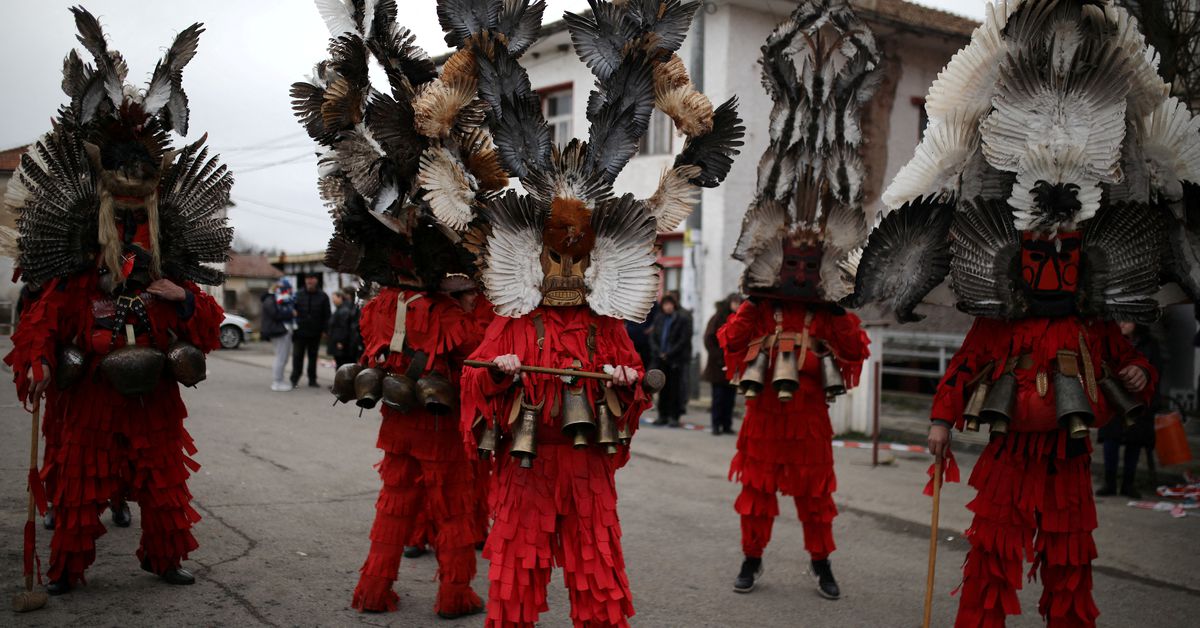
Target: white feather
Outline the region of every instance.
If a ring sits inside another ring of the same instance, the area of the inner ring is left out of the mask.
[[[1182,181],[1200,183],[1200,118],[1193,117],[1185,105],[1173,97],[1166,100],[1153,112],[1141,121],[1138,135],[1148,168],[1150,186],[1169,201],[1182,199]]]
[[[960,177],[971,156],[979,149],[979,136],[975,118],[960,112],[952,112],[946,120],[928,127],[924,137],[916,149],[913,158],[902,167],[882,196],[883,203],[890,208],[896,208],[920,197],[958,195]]]
[[[427,198],[434,215],[442,224],[456,231],[465,229],[474,216],[474,202],[478,187],[478,182],[447,149],[441,146],[431,146],[424,151],[421,157],[418,178],[419,184],[427,193]]]
[[[664,169],[656,192],[644,203],[657,222],[657,230],[661,233],[674,231],[692,213],[699,196],[699,188],[688,181],[700,173],[700,166],[684,166],[673,169]]]
[[[540,260],[542,245],[540,233],[531,228],[510,229],[497,227],[487,239],[487,266],[481,277],[496,313],[508,317],[518,317],[528,313],[541,303],[541,286],[544,276]]]
[[[641,241],[609,236],[598,236],[590,264],[585,272],[585,284],[588,289],[588,304],[596,314],[638,322],[645,320],[655,300],[659,285],[659,277],[652,249],[653,238]]]
[[[332,37],[338,37],[346,33],[359,33],[353,17],[353,9],[348,0],[315,0],[315,4]]]
[[[1086,171],[1084,159],[1077,154],[1081,149],[1065,152],[1055,152],[1048,148],[1038,148],[1027,153],[1023,161],[1023,170],[1019,172],[1008,203],[1014,210],[1015,224],[1018,230],[1033,230],[1052,231],[1056,229],[1070,229],[1094,216],[1099,209],[1102,193],[1098,180]],[[1079,188],[1076,197],[1082,206],[1074,217],[1063,224],[1049,224],[1038,207],[1032,194],[1034,187],[1041,181],[1075,185]]]
[[[1008,49],[1001,34],[1018,2],[988,4],[986,20],[973,31],[970,43],[954,55],[932,84],[926,98],[926,111],[931,124],[938,120],[947,118],[957,111],[960,119],[977,120],[991,109],[1000,63]]]

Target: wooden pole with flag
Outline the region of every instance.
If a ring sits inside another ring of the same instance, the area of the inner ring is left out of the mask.
[[[940,494],[942,483],[942,473],[943,461],[941,457],[937,457],[933,476],[932,515],[928,567],[922,628],[930,628],[932,600],[935,576],[940,504]]]

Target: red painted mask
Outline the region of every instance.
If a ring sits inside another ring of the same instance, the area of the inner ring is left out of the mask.
[[[783,246],[783,261],[780,272],[779,294],[799,300],[819,300],[820,272],[823,250],[821,244],[794,244],[785,239]]]
[[[1062,232],[1055,238],[1047,238],[1037,234],[1026,232],[1022,234],[1021,253],[1021,280],[1028,291],[1035,310],[1044,310],[1044,315],[1058,315],[1064,307],[1069,308],[1079,287],[1081,256],[1081,236],[1079,232]]]

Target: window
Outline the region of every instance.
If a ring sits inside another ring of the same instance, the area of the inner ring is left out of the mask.
[[[543,115],[550,128],[550,139],[555,144],[564,144],[573,138],[573,108],[573,89],[569,86],[559,88],[553,88],[540,91]]]
[[[929,119],[925,107],[925,98],[921,97],[912,97],[911,102],[918,110],[919,119],[918,126],[918,135],[917,139],[919,144],[922,140],[923,142],[925,132],[928,126]]]
[[[669,155],[673,153],[674,124],[670,117],[655,108],[651,117],[649,126],[646,132],[640,140],[639,155]]]

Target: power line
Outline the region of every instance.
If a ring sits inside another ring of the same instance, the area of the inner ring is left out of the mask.
[[[257,208],[253,207],[241,207],[238,209],[248,212],[257,217],[293,226],[307,227],[311,229],[319,230],[327,233],[331,231],[329,226],[323,226],[298,220],[294,218],[287,218],[263,212]]]
[[[277,205],[239,196],[232,199],[237,203],[246,203],[289,215],[297,218],[312,221],[307,225],[312,226],[319,226],[326,229],[332,229],[332,223],[323,223],[320,218],[303,212]]]
[[[311,151],[306,151],[305,153],[275,161],[263,163],[246,165],[238,167],[228,167],[236,175],[246,174],[279,166],[302,162],[310,158],[314,158],[315,154]]]

